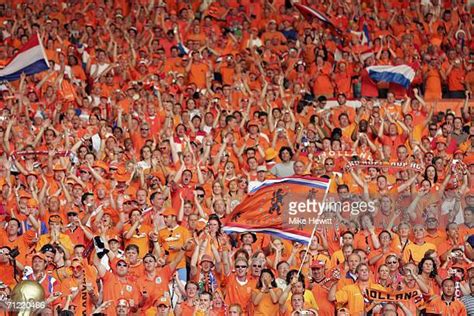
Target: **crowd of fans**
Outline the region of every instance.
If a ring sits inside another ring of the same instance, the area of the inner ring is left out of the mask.
[[[47,306],[40,315],[309,315],[416,315],[421,311],[433,315],[474,315],[474,125],[474,111],[469,101],[474,79],[471,11],[465,1],[450,0],[392,1],[340,0],[309,0],[303,3],[326,14],[336,27],[305,19],[290,3],[280,0],[53,1],[9,0],[0,3],[0,66],[4,65],[32,35],[39,34],[50,64],[50,70],[0,85],[0,150],[0,296],[5,302],[19,280],[36,280],[44,289]],[[234,208],[247,196],[248,188],[270,178],[304,175],[331,179],[330,194],[341,200],[363,199],[375,201],[375,212],[346,217],[336,216],[331,226],[320,228],[308,247],[270,235],[253,233],[225,234],[222,228]],[[368,65],[410,65],[417,73],[408,90],[395,84],[373,81],[365,69]],[[366,289],[394,292],[417,291],[411,299],[382,300],[367,296]],[[359,160],[406,163],[407,168],[377,167],[359,168],[348,162]],[[451,109],[439,111],[437,101],[454,98]]]

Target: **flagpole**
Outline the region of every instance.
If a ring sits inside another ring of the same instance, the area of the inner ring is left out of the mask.
[[[314,227],[311,234],[310,239],[306,248],[304,256],[301,264],[298,271],[297,276],[298,278],[300,274],[307,257],[309,250],[309,248],[311,244],[315,234],[317,226],[317,221],[315,221]],[[329,179],[328,187],[327,188],[323,198],[324,206],[326,207],[325,201],[326,201],[327,194],[328,194],[331,183],[331,179]]]

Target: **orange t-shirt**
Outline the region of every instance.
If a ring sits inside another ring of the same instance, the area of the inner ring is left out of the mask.
[[[225,285],[227,295],[226,296],[225,301],[228,305],[235,304],[239,304],[242,308],[244,316],[249,310],[250,305],[251,301],[251,294],[252,290],[256,288],[256,281],[254,280],[247,279],[247,282],[245,284],[241,284],[237,279],[236,275],[231,275],[226,278],[228,278],[226,286]]]
[[[140,288],[140,292],[146,291],[149,297],[142,308],[142,310],[146,310],[151,307],[156,300],[165,295],[166,292],[168,292],[168,286],[170,283],[173,276],[173,272],[168,265],[164,266],[164,267],[156,269],[156,273],[154,278],[150,279],[144,274],[136,280]]]

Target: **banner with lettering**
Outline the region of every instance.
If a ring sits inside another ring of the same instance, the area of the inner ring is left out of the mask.
[[[418,289],[411,289],[403,291],[391,291],[372,288],[367,288],[365,295],[369,300],[389,302],[409,301],[410,300],[421,301],[423,297],[421,293]]]

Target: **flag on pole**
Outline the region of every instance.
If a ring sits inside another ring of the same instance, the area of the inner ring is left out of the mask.
[[[400,65],[396,66],[386,65],[381,66],[370,66],[366,68],[367,71],[371,79],[375,81],[381,81],[399,84],[400,85],[406,88],[408,88],[415,76],[415,72],[413,68],[407,65]]]
[[[50,68],[49,63],[40,39],[39,38],[38,34],[34,34],[25,45],[21,47],[17,54],[6,64],[4,68],[0,70],[0,81],[11,81],[18,80],[21,74],[32,75],[46,70]]]
[[[370,44],[371,42],[370,34],[368,26],[366,23],[364,23],[362,33],[362,44]]]
[[[299,222],[291,222],[292,215],[290,210],[295,210],[296,203],[304,203],[309,200],[324,202],[325,196],[329,187],[329,180],[309,177],[288,177],[277,179],[267,180],[258,185],[250,190],[249,194],[234,210],[225,224],[224,229],[225,233],[230,233],[234,232],[239,233],[250,231],[260,233],[267,233],[282,238],[300,242],[301,243],[308,243],[311,238],[311,232],[314,226],[314,222],[305,222],[305,225],[299,225]],[[295,220],[300,215],[304,217],[310,216],[317,217],[317,213],[311,214],[304,212],[303,213],[294,215]]]
[[[310,21],[310,22],[315,18],[336,30],[337,32],[342,33],[342,32],[325,14],[317,10],[301,4],[299,3],[295,3],[294,5],[303,16],[306,20]]]

